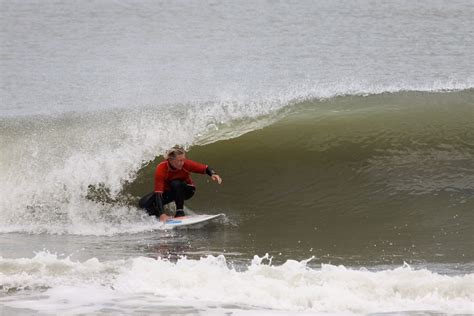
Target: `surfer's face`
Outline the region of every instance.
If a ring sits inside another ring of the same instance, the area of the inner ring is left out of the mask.
[[[185,159],[185,155],[184,154],[182,155],[178,155],[174,158],[173,159],[169,159],[169,162],[172,167],[179,170],[183,167]]]

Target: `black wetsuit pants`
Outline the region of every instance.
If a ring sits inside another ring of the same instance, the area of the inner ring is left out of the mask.
[[[195,186],[189,185],[184,181],[180,180],[172,180],[169,186],[171,190],[163,192],[161,196],[156,196],[158,193],[152,192],[142,197],[139,201],[139,206],[145,209],[149,215],[154,215],[158,217],[163,213],[162,206],[174,201],[176,205],[176,210],[183,210],[184,205],[184,201],[190,199],[194,195],[195,191]],[[161,204],[159,199],[161,198]]]

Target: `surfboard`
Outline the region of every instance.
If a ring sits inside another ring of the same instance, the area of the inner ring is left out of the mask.
[[[170,228],[169,229],[177,227],[190,226],[202,223],[205,223],[213,220],[220,217],[222,217],[226,214],[220,213],[220,214],[210,215],[194,215],[179,217],[172,218],[167,221],[163,224],[165,229],[166,228]]]

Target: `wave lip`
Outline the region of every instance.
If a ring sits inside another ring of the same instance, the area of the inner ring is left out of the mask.
[[[237,268],[229,264],[224,256],[210,256],[196,260],[181,258],[177,262],[141,257],[123,260],[101,262],[95,258],[79,263],[43,252],[30,259],[0,259],[0,272],[2,291],[5,295],[0,301],[6,306],[17,308],[30,308],[34,306],[40,312],[60,311],[65,312],[100,312],[105,306],[125,312],[135,311],[140,308],[156,308],[159,313],[170,307],[212,310],[259,311],[266,310],[294,312],[335,313],[370,313],[420,311],[427,311],[451,313],[471,313],[474,302],[474,274],[451,276],[437,274],[425,269],[415,270],[406,264],[402,267],[377,271],[359,270],[326,264],[317,269],[308,266],[309,260],[300,261],[290,260],[281,265],[272,265],[269,256],[255,257],[248,266]]]

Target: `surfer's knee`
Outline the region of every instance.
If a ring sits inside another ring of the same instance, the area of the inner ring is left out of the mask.
[[[189,199],[194,195],[195,191],[195,187],[191,185],[186,185],[185,190],[184,196],[185,200],[188,200]]]

